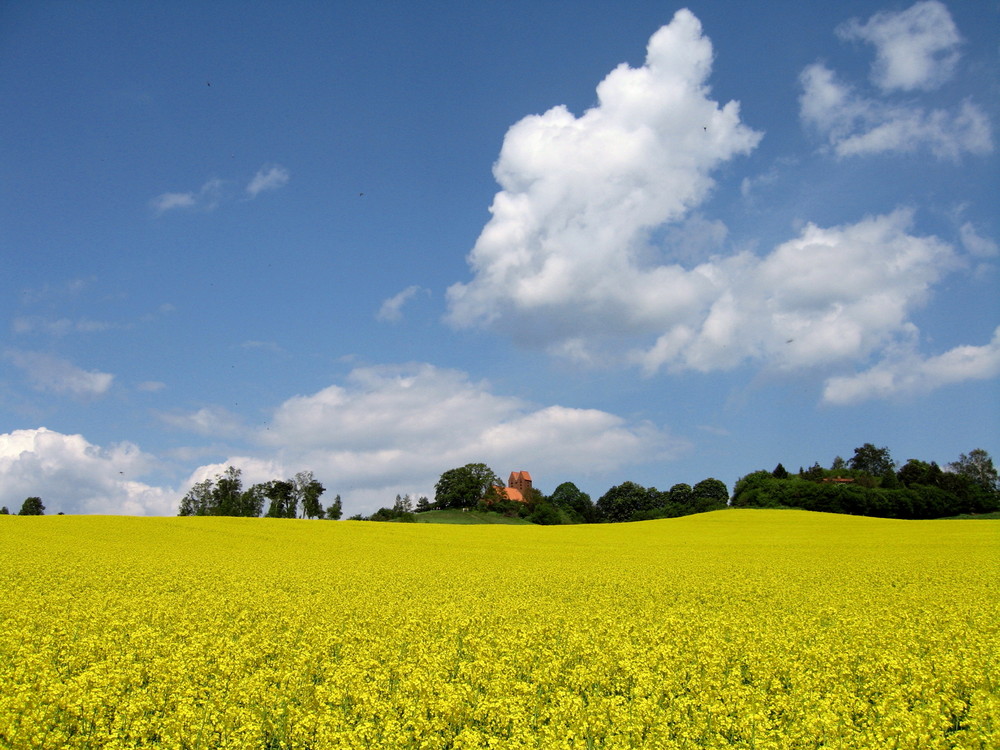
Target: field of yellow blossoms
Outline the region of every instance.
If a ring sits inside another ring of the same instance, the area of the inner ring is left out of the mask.
[[[391,524],[263,519],[0,516],[0,748],[768,748],[912,749],[1000,747],[1000,521],[895,521],[789,511],[729,510],[677,519],[618,525],[559,527]]]

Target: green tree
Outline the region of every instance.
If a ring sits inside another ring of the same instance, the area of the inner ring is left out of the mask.
[[[692,489],[692,495],[696,512],[702,512],[726,507],[729,501],[729,494],[728,489],[723,481],[713,478],[706,478],[695,485]]]
[[[864,445],[855,449],[854,455],[849,462],[849,468],[866,473],[873,477],[880,477],[895,469],[895,465],[891,457],[888,447],[877,448],[872,443],[865,443]]]
[[[340,496],[336,494],[334,501],[326,508],[326,518],[330,520],[339,520],[342,516],[342,502]]]
[[[497,488],[504,486],[492,469],[482,463],[472,463],[459,468],[451,469],[442,474],[435,486],[435,503],[439,509],[460,508],[474,508],[479,502],[495,499],[497,495]]]
[[[325,491],[324,486],[315,479],[311,471],[303,471],[296,474],[293,481],[297,503],[304,517],[309,519],[322,517],[324,513],[322,505],[319,499]]]
[[[647,488],[631,481],[627,481],[611,488],[596,502],[596,508],[600,520],[608,522],[621,522],[631,520],[634,515],[646,513],[662,506],[665,493],[661,493],[654,488]]]
[[[835,457],[831,466],[831,470],[836,471],[841,471],[847,468],[845,460],[839,455]]]
[[[27,497],[24,501],[18,515],[26,516],[33,515],[44,515],[45,507],[40,497]]]
[[[897,479],[903,486],[908,487],[912,485],[925,484],[925,478],[928,474],[930,470],[930,464],[919,460],[911,458],[897,471]]]
[[[7,506],[3,506],[0,510],[0,515],[8,515],[10,514],[9,510]]]
[[[228,516],[236,516],[240,515],[241,500],[243,493],[241,470],[233,466],[229,466],[222,475],[217,476],[213,494],[212,511],[211,515]]]
[[[558,525],[562,523],[562,517],[558,508],[551,503],[546,501],[542,501],[537,504],[531,514],[527,516],[527,520],[538,525]]]
[[[590,495],[582,491],[573,482],[564,482],[557,487],[548,500],[551,504],[567,513],[570,518],[578,522],[592,523],[597,520],[596,510]]]
[[[415,508],[415,512],[419,513],[428,511],[432,509],[432,505],[426,496],[421,496],[418,500]]]
[[[244,517],[259,517],[263,511],[264,504],[266,499],[259,484],[255,484],[243,492],[240,496],[236,515]]]
[[[993,461],[986,450],[976,448],[967,455],[961,453],[958,460],[948,465],[950,470],[968,479],[989,492],[997,492],[1000,487],[1000,481],[998,481],[998,471],[994,466]]]
[[[393,511],[397,513],[414,513],[414,502],[411,496],[407,493],[406,495],[397,494],[395,500]]]
[[[821,481],[825,474],[825,472],[818,462],[815,462],[809,469],[803,471],[800,467],[799,477],[811,481]]]
[[[242,483],[242,471],[230,465],[226,471],[212,479],[206,479],[193,485],[181,500],[178,512],[179,516],[192,516],[199,515],[257,517],[262,512],[264,499],[260,485],[255,485],[244,491]]]
[[[677,512],[683,515],[691,513],[694,503],[694,499],[692,487],[686,483],[677,483],[671,487],[668,493],[670,502],[676,506]]]
[[[265,516],[272,518],[296,518],[297,500],[295,496],[295,488],[292,482],[284,480],[271,480],[261,485],[261,491],[264,497],[270,501]]]
[[[778,479],[786,479],[789,477],[789,473],[782,464],[780,461],[772,472],[772,476]]]
[[[183,516],[208,515],[213,501],[214,481],[209,478],[192,486],[186,495],[181,499],[178,515]]]

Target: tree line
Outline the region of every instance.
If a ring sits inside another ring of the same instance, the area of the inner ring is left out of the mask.
[[[992,459],[985,450],[977,449],[942,468],[935,462],[910,459],[899,467],[894,461],[888,448],[867,443],[856,449],[850,461],[837,456],[828,469],[816,463],[808,469],[800,468],[797,474],[790,473],[779,463],[773,471],[759,470],[736,481],[731,503],[732,507],[786,507],[817,511],[902,519],[929,519],[971,514],[991,513],[1000,510],[1000,484]]]
[[[992,459],[985,450],[976,449],[943,467],[914,458],[898,466],[888,448],[866,443],[856,449],[850,461],[837,456],[828,469],[818,463],[793,475],[780,462],[772,471],[758,470],[737,480],[731,499],[725,483],[710,477],[692,486],[681,482],[663,491],[630,481],[612,487],[595,502],[572,482],[562,482],[549,496],[532,487],[524,493],[524,503],[508,499],[501,479],[484,463],[473,463],[443,472],[436,484],[433,502],[427,496],[396,495],[395,503],[368,516],[358,514],[348,520],[415,522],[419,513],[435,510],[463,509],[493,512],[543,525],[622,522],[675,517],[730,507],[788,508],[904,519],[923,519],[1000,512],[1000,481]],[[343,512],[339,494],[325,509],[320,499],[326,488],[307,470],[289,479],[275,479],[244,488],[240,469],[230,465],[222,474],[195,484],[180,501],[179,516],[230,516],[340,520]],[[46,509],[40,497],[28,497],[17,515],[44,515]],[[3,506],[0,515],[10,515],[9,508]]]
[[[26,498],[22,504],[21,508],[17,515],[27,516],[32,515],[44,515],[45,507],[40,497],[33,496]],[[6,505],[0,508],[0,515],[10,515],[10,512]]]
[[[342,513],[342,503],[339,494],[325,510],[320,500],[325,490],[324,486],[315,479],[311,471],[298,472],[292,479],[266,481],[244,489],[240,469],[230,465],[222,474],[195,484],[181,500],[178,516],[226,516],[284,518],[295,518],[340,520]]]
[[[549,495],[545,495],[536,488],[530,488],[524,494],[524,503],[508,499],[504,491],[504,484],[492,469],[483,463],[472,463],[443,472],[435,486],[435,497],[432,502],[426,497],[397,496],[393,506],[381,508],[370,516],[355,515],[348,520],[415,522],[420,512],[457,509],[499,513],[511,517],[517,517],[542,525],[619,522],[668,518],[725,508],[729,499],[728,489],[722,481],[714,478],[705,479],[695,485],[676,484],[666,491],[628,481],[611,488],[595,502],[572,482],[563,482]]]

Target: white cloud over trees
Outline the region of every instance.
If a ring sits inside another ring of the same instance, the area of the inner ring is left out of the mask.
[[[312,394],[290,398],[277,408],[268,424],[257,431],[256,439],[267,454],[274,453],[289,472],[309,468],[319,477],[335,477],[338,483],[331,488],[372,511],[399,493],[431,492],[442,471],[471,462],[486,462],[501,473],[526,466],[536,473],[562,482],[564,474],[590,475],[654,459],[675,457],[686,445],[662,428],[645,422],[634,423],[602,410],[536,405],[517,398],[493,393],[488,383],[472,381],[466,373],[418,363],[355,368],[344,385],[332,385]]]
[[[49,514],[60,512],[142,515],[169,515],[176,510],[176,492],[149,485],[137,480],[155,467],[156,461],[133,444],[124,442],[105,448],[90,443],[82,435],[68,435],[43,428],[19,430],[0,435],[0,503],[16,513],[25,497],[41,496]]]

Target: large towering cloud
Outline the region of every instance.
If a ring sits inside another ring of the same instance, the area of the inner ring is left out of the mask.
[[[598,104],[577,118],[561,105],[543,114],[524,118],[508,130],[494,174],[502,189],[494,199],[489,220],[468,259],[475,279],[449,288],[450,321],[457,326],[492,325],[521,337],[551,343],[565,342],[583,331],[612,336],[621,330],[656,330],[659,320],[705,295],[710,282],[659,262],[659,255],[650,252],[649,235],[655,228],[680,219],[704,200],[714,185],[710,172],[726,161],[753,149],[762,135],[741,124],[737,102],[720,107],[711,97],[707,84],[713,50],[696,17],[684,9],[650,39],[645,65],[636,69],[622,63],[597,88]]]
[[[706,372],[750,364],[784,370],[822,367],[842,371],[914,336],[911,312],[926,302],[931,287],[957,264],[953,247],[938,238],[913,233],[914,213],[907,208],[833,227],[807,223],[797,236],[768,251],[724,254],[725,226],[705,219],[697,210],[712,189],[712,171],[727,160],[752,149],[761,136],[741,123],[735,102],[721,107],[710,99],[707,86],[712,49],[694,15],[683,10],[651,38],[644,67],[619,66],[598,87],[599,105],[577,118],[561,107],[522,120],[509,129],[494,173],[503,190],[495,196],[490,219],[468,257],[474,279],[449,289],[450,321],[457,326],[482,326],[511,335],[517,341],[585,362],[625,360],[647,372],[691,370]],[[877,37],[878,24],[855,33]],[[898,34],[882,45],[898,51]],[[903,52],[885,52],[895,62]],[[918,49],[934,51],[928,42]]]

